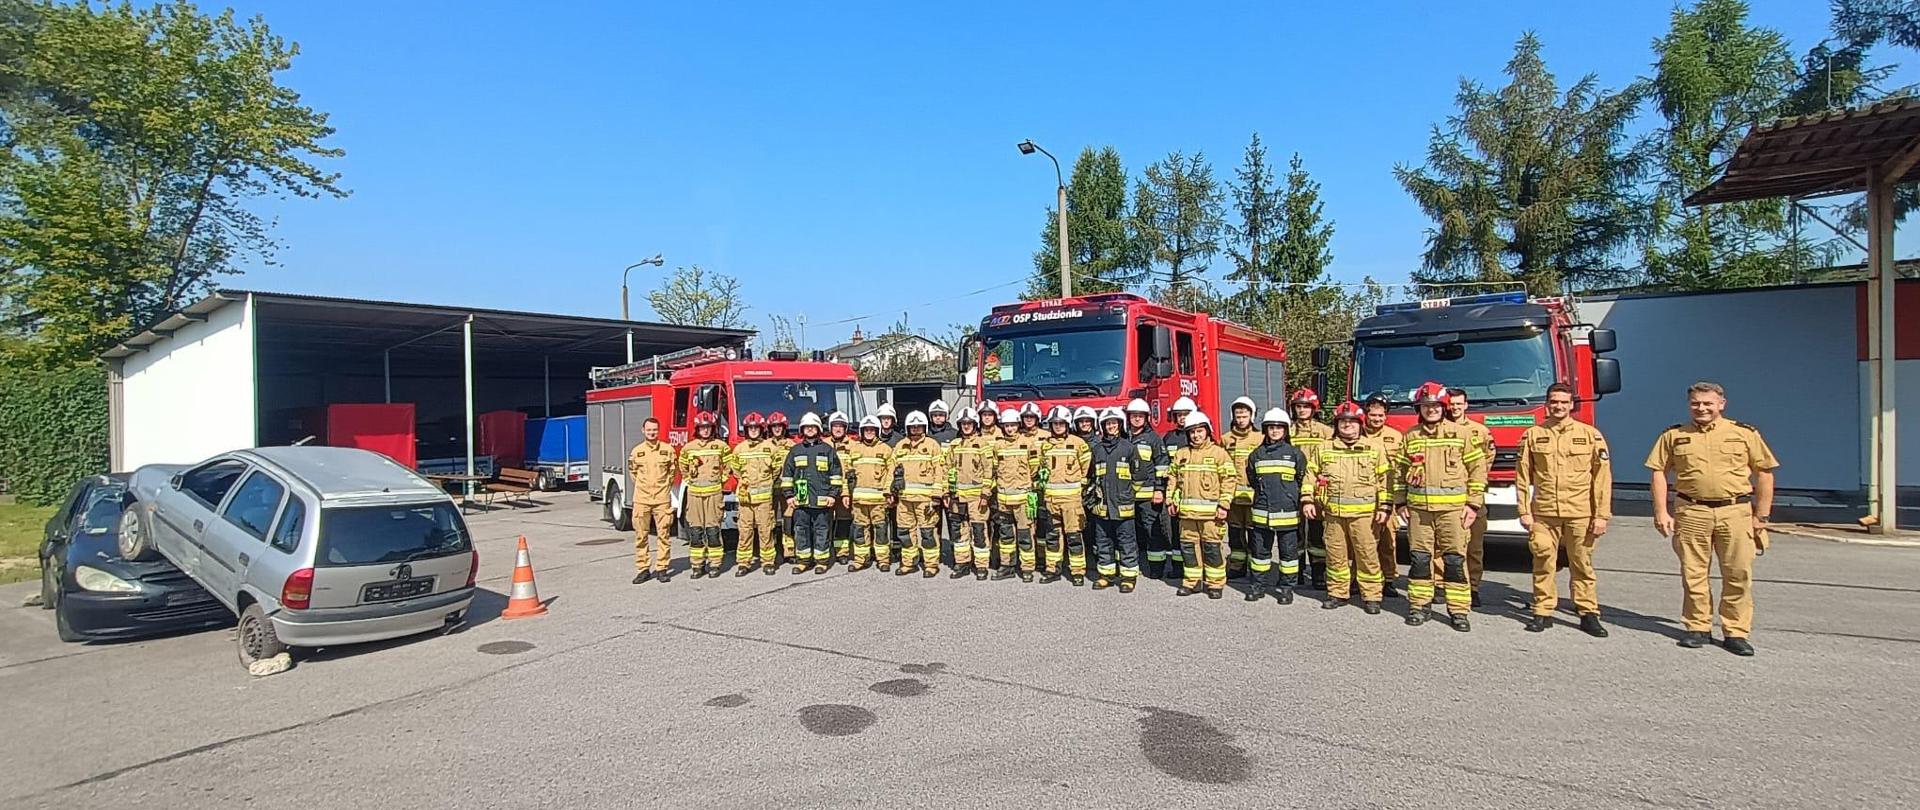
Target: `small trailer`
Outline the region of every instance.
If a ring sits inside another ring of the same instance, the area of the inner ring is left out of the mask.
[[[591,466],[588,453],[588,432],[587,415],[527,419],[525,429],[525,461],[527,468],[541,474],[536,488],[544,491],[553,491],[564,485],[583,483],[589,481]]]

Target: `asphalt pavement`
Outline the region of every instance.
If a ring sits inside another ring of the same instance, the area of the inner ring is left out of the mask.
[[[46,612],[18,606],[35,584],[0,588],[1,806],[222,806],[289,801],[307,806],[800,807],[1121,807],[1506,808],[1906,806],[1920,788],[1914,706],[1920,705],[1920,551],[1778,536],[1757,570],[1756,658],[1675,646],[1680,595],[1675,556],[1645,518],[1621,518],[1599,548],[1600,594],[1613,637],[1592,640],[1567,623],[1537,636],[1521,630],[1529,579],[1524,546],[1495,544],[1474,632],[1402,625],[1398,599],[1377,617],[1352,609],[1177,597],[1160,582],[1129,595],[1068,586],[900,577],[875,572],[733,577],[631,586],[631,540],[605,526],[583,494],[567,493],[469,518],[483,552],[483,593],[468,629],[448,635],[303,653],[290,673],[254,680],[239,665],[228,630],[117,644],[60,644]],[[517,536],[528,537],[548,616],[500,620]]]

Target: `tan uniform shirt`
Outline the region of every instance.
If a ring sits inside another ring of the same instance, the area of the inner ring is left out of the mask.
[[[1363,437],[1378,441],[1390,454],[1396,452],[1404,441],[1404,434],[1391,426],[1383,425],[1378,431],[1368,431],[1363,426]]]
[[[901,497],[911,500],[924,501],[947,494],[948,476],[946,454],[939,442],[930,436],[923,434],[918,438],[906,438],[894,446],[894,461],[901,473],[904,481]]]
[[[688,495],[703,496],[721,494],[729,471],[725,461],[729,449],[727,442],[720,439],[700,439],[696,438],[682,447],[679,454],[679,474],[688,483]]]
[[[670,489],[676,475],[677,451],[672,445],[662,441],[643,441],[635,446],[629,455],[628,467],[633,494],[633,503],[637,505],[657,506],[671,503]]]
[[[1533,426],[1522,435],[1516,478],[1519,514],[1561,518],[1592,518],[1611,519],[1611,494],[1612,478],[1610,456],[1605,438],[1595,427],[1567,417],[1558,422]]]
[[[1483,507],[1489,461],[1470,428],[1443,419],[1437,423],[1417,426],[1408,433],[1400,449],[1392,456],[1394,501],[1417,509],[1444,511],[1470,505],[1477,509]]]
[[[1308,453],[1308,486],[1302,489],[1329,514],[1338,517],[1370,516],[1375,510],[1391,502],[1389,450],[1377,437],[1360,436],[1350,442],[1335,436]]]
[[[1334,439],[1336,434],[1333,427],[1315,420],[1310,420],[1292,425],[1289,429],[1289,441],[1310,456],[1316,448]]]
[[[1051,498],[1080,498],[1087,480],[1091,459],[1090,446],[1080,437],[1070,433],[1063,437],[1049,436],[1042,440],[1043,466],[1047,471],[1046,495]]]
[[[1220,439],[1219,443],[1229,454],[1235,465],[1243,469],[1251,453],[1261,445],[1264,440],[1263,432],[1256,426],[1243,432],[1230,428]],[[1236,489],[1234,499],[1236,503],[1252,504],[1253,490],[1244,480]]]
[[[1721,417],[1704,425],[1693,423],[1672,426],[1658,437],[1645,463],[1646,468],[1659,472],[1674,472],[1676,493],[1692,500],[1724,500],[1752,494],[1751,476],[1755,473],[1773,470],[1780,464],[1756,428]]]
[[[1027,496],[1033,487],[1035,476],[1042,460],[1042,449],[1040,441],[1034,434],[1017,432],[1011,437],[1002,437],[996,441],[996,460],[994,465],[991,485],[1003,504],[1010,504]]]
[[[864,440],[848,443],[840,454],[843,469],[850,491],[852,501],[857,504],[872,504],[883,503],[891,487],[894,471],[894,448],[877,439],[870,443]]]
[[[732,448],[726,458],[727,464],[737,478],[736,495],[743,503],[750,505],[771,503],[780,468],[790,446],[783,440],[763,438],[746,440]]]
[[[1169,472],[1169,501],[1178,506],[1180,518],[1187,520],[1212,520],[1216,509],[1230,507],[1238,489],[1246,486],[1244,463],[1235,461],[1227,450],[1218,443],[1208,442],[1205,446],[1180,448],[1174,451]]]

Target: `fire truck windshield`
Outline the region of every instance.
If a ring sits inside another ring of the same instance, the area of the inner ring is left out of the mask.
[[[1057,396],[1110,396],[1116,394],[1123,381],[1127,348],[1125,330],[1117,326],[1075,330],[1009,333],[989,330],[982,335],[985,346],[984,379],[988,398],[1039,398]]]
[[[1419,337],[1362,342],[1357,346],[1355,362],[1356,381],[1353,387],[1361,400],[1380,395],[1396,406],[1407,405],[1412,391],[1425,381],[1437,381],[1448,387],[1464,389],[1471,403],[1520,405],[1544,401],[1547,387],[1555,380],[1553,353],[1549,333],[1525,329],[1496,333],[1464,335],[1461,341],[1434,345]]]
[[[797,426],[805,413],[814,412],[823,419],[835,410],[844,412],[856,421],[860,417],[853,382],[840,382],[779,381],[775,382],[734,382],[736,413],[743,415],[756,412],[766,417],[775,412],[785,413],[791,425]]]

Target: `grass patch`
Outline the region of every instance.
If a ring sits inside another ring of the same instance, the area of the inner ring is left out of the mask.
[[[11,504],[0,504],[0,584],[37,579],[39,575],[38,548],[44,534],[45,524],[57,507],[38,507],[15,503]]]

